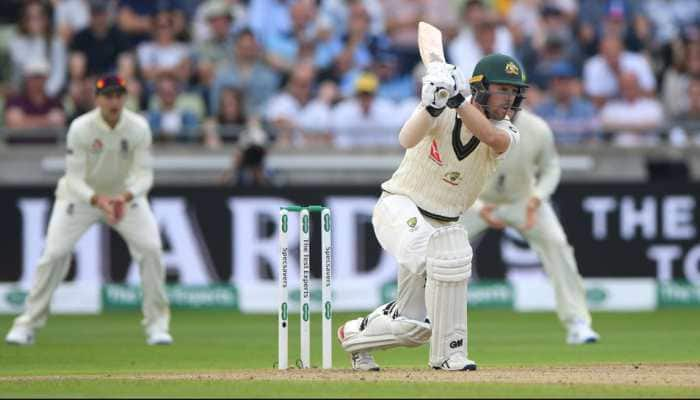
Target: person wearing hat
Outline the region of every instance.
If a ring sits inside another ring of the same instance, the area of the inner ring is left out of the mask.
[[[230,60],[233,49],[233,37],[231,33],[233,18],[229,4],[224,0],[210,0],[203,4],[203,13],[211,33],[209,38],[205,40],[196,48],[197,68],[197,73],[200,81],[203,85],[207,86],[211,85],[215,75],[216,70],[227,61]]]
[[[364,72],[357,77],[354,84],[354,96],[339,103],[332,109],[330,119],[330,129],[335,146],[341,148],[366,147],[364,148],[391,147],[395,146],[395,132],[400,128],[400,122],[397,118],[396,108],[392,101],[376,96],[379,83],[377,76],[370,72]]]
[[[40,59],[27,62],[23,69],[23,81],[22,90],[18,95],[9,98],[5,106],[5,124],[7,128],[16,129],[64,128],[65,116],[63,108],[58,100],[47,95],[44,89],[49,73],[50,67],[46,61]]]
[[[599,139],[600,135],[597,114],[593,103],[579,95],[581,83],[575,67],[569,61],[559,60],[551,65],[548,72],[550,95],[534,109],[535,113],[545,119],[553,131],[555,143],[562,145],[574,145],[591,143]]]
[[[86,76],[105,74],[116,69],[119,55],[129,50],[130,47],[126,35],[109,18],[109,2],[105,0],[89,0],[90,17],[89,26],[77,32],[70,43],[71,58],[78,56],[86,61]]]
[[[73,121],[67,134],[66,173],[58,182],[55,194],[56,198],[47,231],[46,243],[39,262],[34,283],[26,300],[24,311],[15,321],[5,339],[8,344],[27,345],[34,343],[36,331],[47,322],[52,294],[67,275],[74,245],[93,223],[103,222],[118,232],[126,242],[133,258],[139,263],[143,292],[143,324],[149,345],[168,345],[174,341],[169,333],[170,312],[164,285],[165,273],[162,257],[162,246],[158,227],[146,196],[153,183],[153,173],[151,157],[151,132],[145,118],[124,108],[126,87],[124,80],[116,76],[108,76],[96,81],[96,99],[98,107]]]
[[[467,233],[459,221],[460,216],[472,206],[500,161],[507,157],[519,140],[520,134],[508,117],[520,110],[527,86],[522,66],[512,57],[501,54],[492,54],[480,59],[468,84],[456,66],[440,62],[430,62],[423,80],[420,103],[400,130],[398,141],[406,150],[403,160],[391,178],[381,185],[382,193],[373,211],[372,222],[376,236],[382,247],[398,261],[397,299],[381,306],[365,317],[351,320],[340,326],[337,336],[344,350],[350,354],[354,370],[379,370],[371,352],[398,346],[415,347],[430,342],[428,365],[434,369],[444,371],[474,371],[478,365],[467,357],[467,283],[471,273],[472,252]]]
[[[550,202],[550,198],[558,186],[561,170],[552,132],[545,120],[527,110],[520,110],[513,122],[524,138],[500,164],[473,206],[463,214],[460,222],[465,226],[472,242],[489,229],[504,230],[507,226],[517,230],[539,256],[544,270],[550,278],[554,289],[558,316],[567,331],[566,344],[596,343],[600,337],[591,327],[591,317],[586,304],[586,294],[574,255],[574,251]]]

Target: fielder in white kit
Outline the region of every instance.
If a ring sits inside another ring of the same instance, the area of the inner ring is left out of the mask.
[[[467,357],[467,281],[471,273],[472,252],[466,231],[458,221],[461,214],[471,206],[500,161],[519,140],[519,134],[508,118],[508,113],[518,110],[527,87],[522,67],[512,57],[492,53],[477,64],[468,85],[457,68],[441,62],[429,62],[423,82],[421,103],[399,132],[399,142],[406,150],[404,159],[390,180],[382,184],[383,193],[375,207],[372,220],[375,233],[382,247],[397,259],[399,265],[397,300],[381,306],[366,317],[348,321],[339,327],[338,336],[344,350],[350,354],[354,370],[379,370],[370,351],[400,346],[419,346],[430,341],[429,366],[435,369],[455,371],[476,369],[476,363]],[[444,98],[439,95],[444,89],[450,93]]]
[[[124,80],[115,76],[109,76],[96,81],[96,99],[98,108],[79,117],[70,126],[67,137],[66,174],[59,180],[55,194],[56,198],[49,223],[44,249],[38,264],[36,279],[26,301],[24,312],[16,318],[6,340],[8,344],[28,345],[34,342],[36,330],[46,324],[52,294],[68,272],[73,249],[76,243],[90,226],[99,221],[106,223],[120,234],[127,244],[132,258],[139,263],[143,290],[143,323],[149,345],[166,345],[174,342],[169,333],[170,312],[164,285],[165,273],[162,261],[162,246],[158,227],[146,196],[153,183],[153,174],[151,156],[151,130],[143,117],[124,108],[126,88]]]
[[[593,343],[599,341],[599,335],[591,329],[591,317],[586,304],[585,292],[572,248],[549,200],[559,183],[561,171],[552,131],[543,119],[525,109],[517,114],[513,120],[522,137],[521,142],[500,165],[475,204],[462,216],[462,221],[471,239],[475,239],[489,228],[502,229],[509,226],[518,230],[540,257],[544,269],[551,279],[555,292],[558,317],[567,330],[567,344]]]

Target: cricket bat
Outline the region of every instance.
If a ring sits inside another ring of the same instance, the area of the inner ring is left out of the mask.
[[[434,26],[421,20],[418,25],[418,37],[417,39],[420,56],[422,61],[425,66],[429,63],[434,61],[445,62],[445,58],[443,48],[442,36],[441,31]],[[446,89],[441,89],[438,93],[439,98],[446,98],[449,94]]]

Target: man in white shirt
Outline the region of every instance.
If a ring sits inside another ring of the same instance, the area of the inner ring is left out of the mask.
[[[169,333],[170,312],[164,285],[165,273],[162,257],[162,246],[158,227],[146,196],[153,183],[153,174],[150,151],[152,131],[143,117],[124,108],[126,88],[124,80],[114,75],[96,81],[96,99],[98,108],[74,120],[69,129],[67,140],[66,173],[58,182],[55,201],[47,232],[45,247],[38,266],[36,279],[27,299],[24,312],[15,319],[13,327],[5,338],[8,344],[29,345],[34,342],[35,331],[46,323],[52,294],[68,272],[73,248],[85,231],[96,222],[104,222],[117,231],[127,243],[132,257],[139,263],[143,290],[143,323],[149,345],[168,345],[174,341]]]
[[[600,336],[591,329],[591,318],[587,308],[585,294],[572,248],[560,223],[549,201],[559,182],[561,171],[552,131],[543,119],[526,110],[521,110],[513,122],[524,138],[500,165],[475,204],[461,218],[472,241],[489,228],[500,229],[510,226],[518,230],[539,255],[545,271],[549,276],[554,287],[558,314],[560,320],[567,330],[567,344],[595,343]]]
[[[622,73],[634,73],[637,77],[640,87],[645,95],[655,95],[656,82],[653,72],[649,63],[641,54],[624,51],[622,40],[618,36],[611,34],[602,38],[600,45],[600,53],[585,62],[583,72],[583,83],[585,93],[592,98],[593,102],[599,107],[603,105],[608,100],[617,96],[620,90],[619,80]]]
[[[654,97],[643,96],[640,88],[636,73],[622,73],[619,79],[621,98],[608,101],[600,111],[600,121],[603,131],[612,134],[612,142],[620,146],[630,147],[639,146],[655,146],[661,142],[660,133],[665,123],[663,108],[660,102]]]
[[[519,133],[507,117],[509,112],[518,110],[526,87],[524,70],[511,56],[493,54],[483,58],[477,65],[468,87],[460,71],[452,65],[436,62],[428,64],[421,94],[421,102],[399,132],[399,142],[406,150],[403,160],[391,178],[382,184],[383,193],[374,209],[372,221],[376,236],[382,247],[397,259],[399,265],[397,299],[376,309],[366,317],[348,321],[339,327],[338,336],[344,350],[351,355],[353,370],[378,370],[370,351],[400,346],[415,347],[430,341],[429,365],[435,369],[447,371],[476,370],[476,363],[467,358],[467,282],[471,272],[472,253],[466,232],[458,220],[460,215],[472,205],[499,162],[519,140]]]
[[[402,123],[397,119],[396,107],[392,101],[376,96],[379,83],[377,76],[368,72],[360,75],[355,82],[355,96],[339,103],[332,109],[330,117],[330,127],[335,147],[343,149],[358,148],[392,148],[396,146],[395,133]]]

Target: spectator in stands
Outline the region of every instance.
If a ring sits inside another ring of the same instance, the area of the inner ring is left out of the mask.
[[[66,111],[67,118],[66,125],[69,126],[72,121],[81,115],[94,109],[95,107],[95,80],[92,76],[79,79],[74,79],[69,82],[67,97],[64,102],[64,107]]]
[[[320,25],[331,28],[334,36],[342,36],[348,32],[348,23],[350,22],[349,13],[349,7],[355,2],[361,2],[368,14],[370,19],[369,30],[372,35],[379,35],[385,33],[385,27],[384,16],[387,12],[384,8],[381,0],[325,0],[320,3],[318,20]]]
[[[620,91],[619,81],[621,74],[630,72],[636,75],[642,95],[653,95],[657,84],[649,63],[641,54],[624,51],[621,40],[618,36],[610,35],[602,38],[600,45],[600,53],[585,62],[583,71],[584,87],[586,93],[598,107],[602,106],[606,101],[619,95]]]
[[[385,30],[393,46],[393,51],[398,55],[401,68],[400,74],[409,74],[413,67],[420,62],[420,56],[417,45],[417,25],[419,21],[423,19],[424,11],[424,5],[422,0],[382,0],[385,11]]]
[[[460,68],[465,76],[471,76],[477,62],[484,56],[493,53],[500,53],[513,56],[512,39],[506,28],[499,25],[495,15],[489,10],[483,10],[484,5],[478,6],[469,4],[482,4],[478,1],[467,2],[464,18],[467,22],[478,17],[475,24],[463,28],[455,39],[448,47],[448,55],[451,62]]]
[[[545,43],[542,49],[536,53],[536,57],[530,66],[530,69],[526,69],[527,73],[528,84],[532,87],[545,90],[549,88],[549,82],[551,78],[551,68],[555,65],[563,61],[572,60],[566,56],[566,49],[569,45],[558,37],[554,36],[546,39]]]
[[[289,79],[283,91],[271,99],[266,110],[266,118],[276,130],[276,143],[279,145],[288,146],[293,143],[300,144],[303,142],[299,130],[300,126],[299,119],[306,110],[304,109],[309,103],[311,99],[312,88],[315,76],[315,71],[312,64],[306,63],[296,66]]]
[[[290,32],[292,27],[292,22],[290,14],[290,7],[296,0],[250,0],[248,8],[248,19],[251,29],[254,33],[257,39],[264,46],[271,37],[282,34],[285,32]]]
[[[208,15],[212,9],[219,9],[223,3],[232,21],[229,34],[233,34],[245,27],[249,26],[247,15],[248,11],[247,4],[248,0],[207,0],[202,2],[198,5],[191,23],[192,41],[195,45],[199,44],[211,39],[214,35]]]
[[[9,50],[13,68],[13,81],[16,86],[21,82],[24,69],[27,64],[47,60],[50,67],[50,72],[44,89],[48,97],[57,96],[64,87],[67,64],[66,46],[60,36],[54,34],[52,22],[49,18],[49,10],[45,4],[37,0],[27,0],[22,9],[22,15],[18,25],[18,30],[9,40]]]
[[[127,97],[125,107],[132,111],[138,112],[144,108],[145,99],[143,87],[138,77],[135,56],[132,52],[126,52],[120,54],[117,60],[117,75],[126,81]]]
[[[74,34],[79,31],[85,28],[89,25],[90,14],[89,9],[89,0],[51,0],[54,11],[54,25],[59,36],[63,39],[64,43],[70,43]]]
[[[696,145],[700,145],[700,77],[696,76],[691,79],[688,85],[687,93],[688,103],[688,110],[682,114],[673,119],[673,126],[669,132],[669,139],[672,145],[685,145],[689,139]]]
[[[233,86],[242,90],[246,99],[246,113],[251,116],[262,116],[265,105],[277,90],[279,78],[270,67],[265,64],[261,57],[260,47],[251,30],[245,29],[236,35],[232,61],[221,66],[217,71],[211,91],[210,102],[212,113],[216,114],[218,110],[220,89],[226,86]]]
[[[700,41],[695,42],[690,42],[683,47],[684,55],[680,61],[667,70],[664,75],[661,96],[666,111],[671,119],[686,112],[689,107],[688,87],[691,79],[700,77]]]
[[[371,73],[366,73],[357,78],[355,85],[355,96],[339,103],[332,109],[330,126],[335,146],[345,149],[358,147],[362,148],[397,147],[396,134],[401,124],[395,111],[396,107],[391,101],[376,97],[376,92],[379,83],[377,77]]]
[[[185,83],[189,81],[191,69],[190,50],[187,44],[175,40],[175,34],[173,26],[173,17],[171,12],[167,11],[163,11],[158,13],[154,19],[153,41],[144,42],[139,45],[137,50],[138,62],[141,69],[141,73],[147,84],[154,82],[159,75],[166,74],[176,76],[180,83]]]
[[[290,5],[289,10],[290,25],[289,29],[285,31],[279,30],[269,34],[263,44],[266,51],[267,60],[270,66],[281,72],[287,73],[293,70],[300,57],[301,53],[310,47],[313,47],[316,40],[317,30],[315,22],[316,7],[313,2],[306,0],[299,0]]]
[[[372,70],[378,78],[380,83],[377,92],[377,96],[397,102],[400,102],[407,98],[414,96],[415,92],[414,80],[412,75],[401,75],[398,65],[398,58],[393,52],[385,51],[376,55]]]
[[[206,87],[212,84],[216,70],[222,65],[228,61],[233,51],[233,38],[231,34],[231,29],[233,18],[230,8],[225,0],[210,0],[205,3],[205,7],[203,11],[210,30],[210,37],[197,46],[196,51],[198,82]]]
[[[331,133],[331,119],[333,106],[340,100],[340,93],[336,84],[330,81],[322,81],[318,87],[317,95],[306,105],[305,110],[298,119],[299,126],[303,137],[303,147],[318,145],[327,147],[333,145],[333,137]]]
[[[71,57],[75,57],[77,53],[84,58],[87,64],[86,75],[101,75],[115,71],[118,56],[123,52],[129,50],[128,42],[123,32],[117,27],[111,23],[108,13],[108,0],[90,0],[90,13],[89,26],[76,34],[70,44]]]
[[[355,82],[360,74],[371,66],[380,51],[389,51],[390,44],[387,37],[382,35],[376,36],[371,34],[369,30],[369,15],[361,2],[357,1],[349,4],[350,20],[348,24],[348,32],[341,38],[342,44],[342,49],[335,59],[331,74],[325,73],[321,74],[322,79],[330,78],[337,83],[343,96],[348,97],[353,95]],[[395,54],[395,48],[390,51]]]
[[[591,57],[595,55],[599,49],[601,38],[608,36],[626,37],[627,29],[633,26],[635,17],[640,14],[639,2],[635,0],[613,0],[609,1],[591,0],[580,0],[578,17],[579,19],[577,37],[585,57]]]
[[[660,131],[663,127],[664,121],[663,109],[660,102],[656,98],[644,97],[636,74],[632,72],[623,72],[620,76],[620,86],[621,98],[607,102],[600,112],[600,117],[603,131],[612,135],[613,143],[622,146],[639,146],[654,145],[660,142]]]
[[[545,45],[547,41],[556,41],[562,44],[565,59],[575,61],[582,61],[582,53],[575,38],[570,22],[565,13],[564,9],[555,3],[551,3],[542,7],[541,12],[542,32]]]
[[[118,0],[117,19],[119,29],[126,34],[130,47],[134,47],[138,45],[149,38],[152,32],[156,13],[158,12],[158,1],[128,0]]]
[[[218,111],[216,115],[207,119],[203,125],[204,141],[205,145],[209,148],[214,149],[221,147],[222,142],[229,142],[234,143],[238,141],[247,123],[247,119],[242,91],[234,87],[222,87],[219,98]]]
[[[200,137],[198,129],[199,120],[195,111],[189,108],[180,101],[181,83],[175,76],[164,73],[158,77],[156,87],[156,102],[150,109],[147,114],[147,118],[151,127],[155,141],[174,141],[187,142],[192,141]]]
[[[566,61],[559,61],[550,68],[550,96],[537,106],[534,111],[548,122],[554,134],[555,142],[560,145],[575,145],[593,143],[599,138],[599,127],[597,121],[595,108],[591,102],[580,96],[580,81],[577,77],[575,66]]]
[[[63,128],[65,124],[65,115],[60,102],[53,97],[49,97],[43,89],[49,75],[49,66],[46,61],[34,60],[24,65],[24,80],[21,92],[16,96],[9,98],[5,106],[5,126],[12,129]]]

